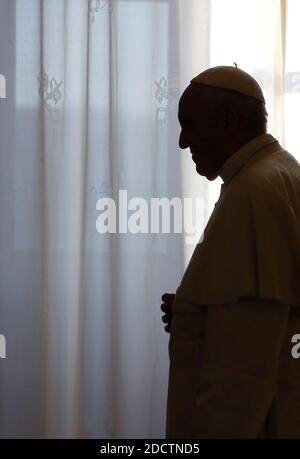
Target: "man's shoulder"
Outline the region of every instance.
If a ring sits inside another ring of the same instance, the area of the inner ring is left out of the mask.
[[[300,190],[300,165],[296,158],[286,150],[281,148],[271,154],[264,156],[243,170],[241,172],[232,186],[232,192],[236,195],[238,200],[243,200],[247,197],[257,200],[267,198],[277,199],[276,198],[290,199],[294,193],[299,196]]]

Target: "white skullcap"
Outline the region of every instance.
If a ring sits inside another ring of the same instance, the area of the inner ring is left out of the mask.
[[[265,103],[265,99],[261,88],[256,80],[249,74],[235,66],[218,66],[207,69],[191,80],[191,83],[202,84],[210,86],[228,89],[253,97]]]

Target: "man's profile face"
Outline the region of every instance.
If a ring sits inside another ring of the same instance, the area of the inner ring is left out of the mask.
[[[205,176],[210,180],[214,180],[218,175],[218,171],[222,164],[220,152],[220,145],[222,141],[222,131],[218,123],[216,112],[211,105],[211,97],[208,97],[208,92],[210,88],[206,89],[203,85],[196,87],[191,83],[182,95],[179,102],[178,119],[182,129],[180,134],[179,143],[179,147],[183,149],[190,148],[192,158],[196,165],[196,169],[199,174]]]

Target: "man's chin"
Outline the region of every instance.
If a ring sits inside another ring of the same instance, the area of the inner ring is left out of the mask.
[[[213,174],[209,175],[206,175],[206,178],[210,181],[216,180],[215,179],[219,176],[217,174],[211,175]]]
[[[202,169],[196,163],[196,170],[199,175],[204,176],[210,181],[211,181],[215,180],[218,176],[218,174],[212,173]]]

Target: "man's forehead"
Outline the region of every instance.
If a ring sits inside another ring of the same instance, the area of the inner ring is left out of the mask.
[[[179,101],[178,112],[181,116],[189,116],[198,112],[199,108],[205,104],[206,96],[206,90],[200,85],[196,85],[200,87],[198,87],[194,84],[190,84],[185,90],[182,95]]]

